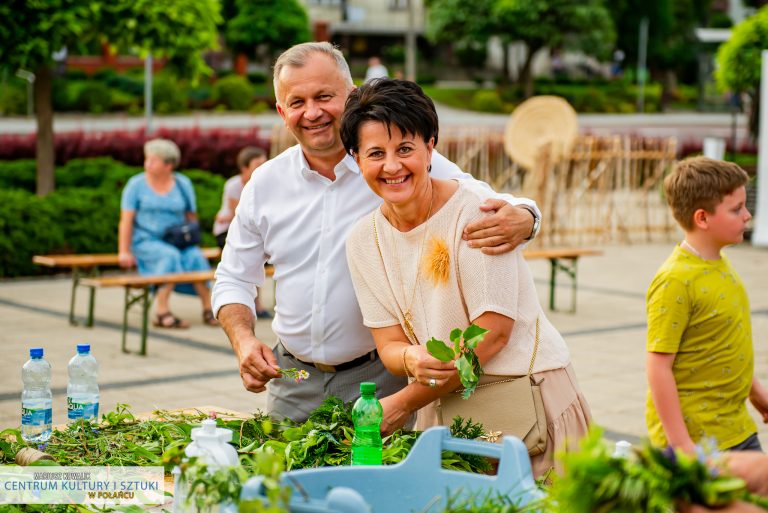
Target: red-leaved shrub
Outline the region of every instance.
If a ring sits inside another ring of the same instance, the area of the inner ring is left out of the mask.
[[[182,158],[179,169],[202,169],[225,176],[233,175],[236,171],[235,159],[239,150],[245,146],[259,146],[269,153],[269,135],[265,138],[260,136],[258,127],[246,129],[160,129],[150,137],[146,137],[143,130],[129,131],[94,132],[68,132],[55,135],[55,163],[61,166],[71,159],[101,156],[107,156],[130,165],[143,166],[143,145],[148,139],[160,137],[173,140],[180,147]],[[0,135],[0,160],[11,160],[35,158],[36,137],[33,133],[23,135]]]

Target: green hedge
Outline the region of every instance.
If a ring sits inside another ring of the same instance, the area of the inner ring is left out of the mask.
[[[0,277],[13,277],[41,274],[47,271],[31,263],[34,254],[113,253],[117,248],[117,230],[122,189],[130,177],[141,172],[142,168],[127,166],[108,158],[75,159],[56,169],[57,191],[41,199],[35,195],[35,164],[34,160],[0,161]],[[183,171],[194,183],[203,235],[203,245],[212,246],[216,244],[211,230],[214,217],[219,208],[224,178],[202,170]]]

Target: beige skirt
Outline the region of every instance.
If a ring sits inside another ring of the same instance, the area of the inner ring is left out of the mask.
[[[578,441],[587,433],[592,418],[590,409],[579,387],[572,365],[570,364],[564,368],[545,371],[533,374],[537,381],[544,378],[540,388],[547,422],[548,437],[546,451],[530,459],[534,477],[541,477],[554,468],[557,473],[562,471],[560,462],[555,460],[555,456],[558,452],[576,449]],[[439,424],[435,402],[419,410],[415,429],[422,430]]]

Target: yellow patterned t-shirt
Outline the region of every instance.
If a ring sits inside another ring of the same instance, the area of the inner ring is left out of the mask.
[[[648,323],[647,352],[676,353],[673,368],[685,424],[694,443],[714,437],[720,449],[730,448],[746,440],[757,428],[746,407],[753,376],[753,352],[749,302],[743,283],[724,254],[719,261],[704,260],[678,246],[658,271],[647,292],[647,317]],[[649,390],[647,394],[646,420],[652,444],[665,447],[668,443]]]

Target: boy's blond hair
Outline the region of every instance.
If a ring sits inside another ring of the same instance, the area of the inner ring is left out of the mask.
[[[675,165],[672,172],[664,179],[664,187],[666,198],[676,220],[685,231],[692,231],[694,226],[693,215],[700,208],[712,214],[723,198],[748,182],[749,178],[748,174],[736,164],[700,156],[683,159]]]

